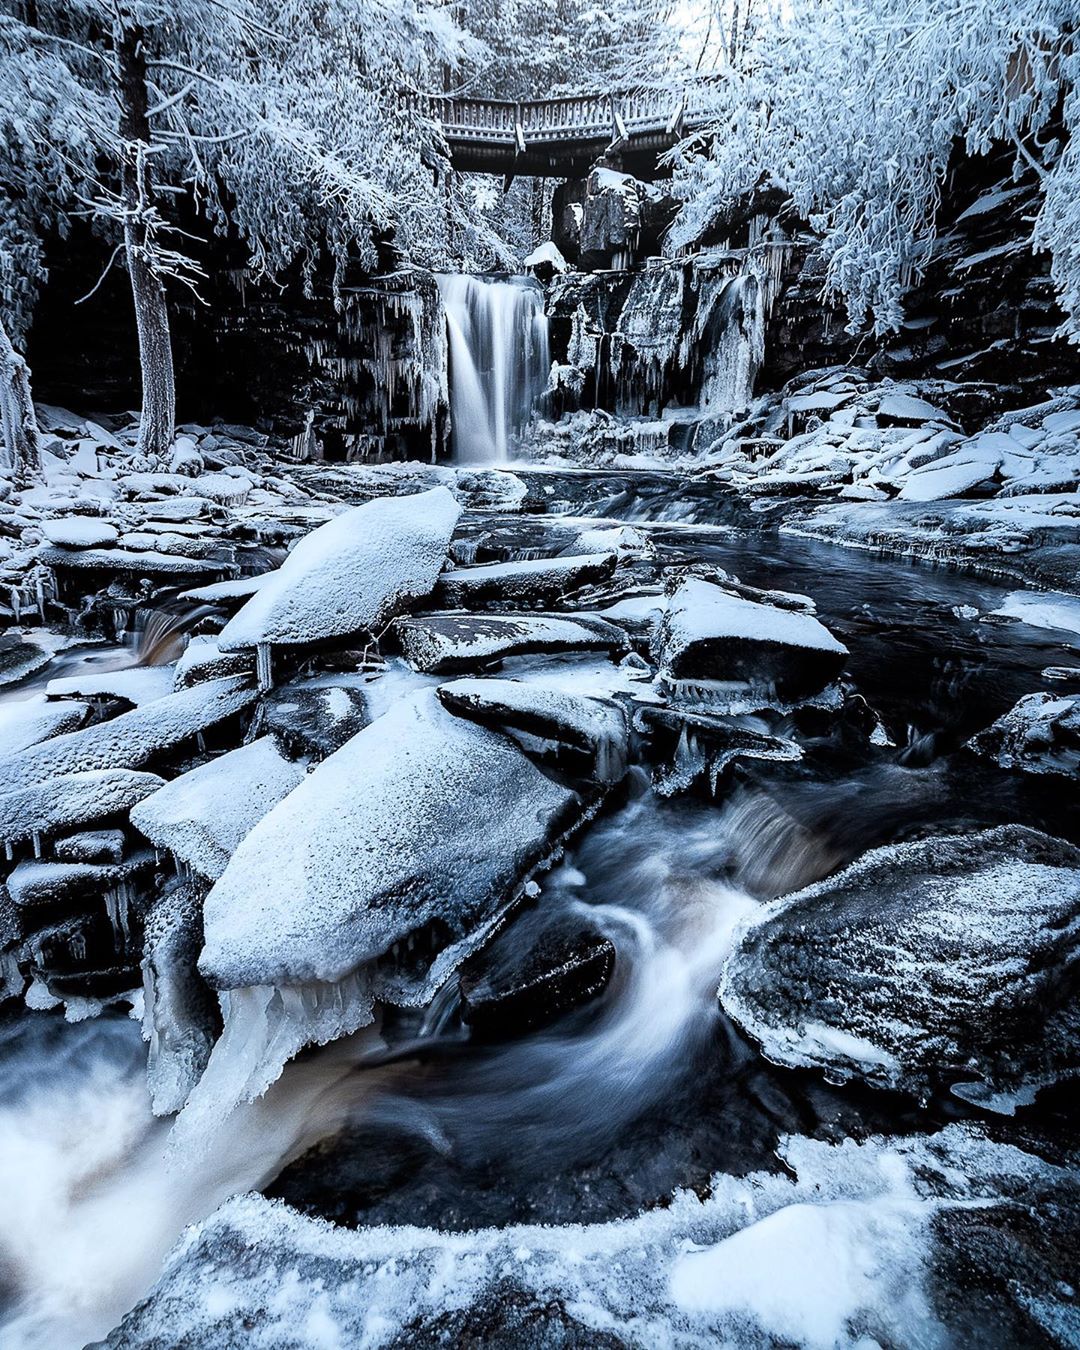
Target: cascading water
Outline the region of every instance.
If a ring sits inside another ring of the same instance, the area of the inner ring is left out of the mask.
[[[546,382],[550,365],[547,325],[540,286],[526,278],[493,279],[463,275],[443,275],[438,280],[446,316],[450,370],[450,396],[453,453],[456,460],[469,463],[499,463],[507,460],[512,437],[526,424],[535,401]]]

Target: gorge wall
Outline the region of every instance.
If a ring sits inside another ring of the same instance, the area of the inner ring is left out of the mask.
[[[552,374],[540,411],[551,421],[580,411],[628,424],[639,448],[689,450],[702,426],[735,420],[757,394],[779,388],[796,373],[832,365],[858,364],[873,375],[950,381],[959,386],[955,415],[974,424],[1008,406],[1037,401],[1053,386],[1080,382],[1080,354],[1056,334],[1062,319],[1054,297],[1047,258],[1029,247],[1037,184],[1009,176],[1009,157],[959,161],[943,192],[938,238],[921,279],[911,290],[901,331],[883,338],[849,332],[842,308],[823,299],[826,259],[812,234],[779,199],[757,198],[712,224],[693,255],[665,259],[658,251],[677,206],[668,187],[642,183],[606,166],[557,190],[552,212],[555,246],[532,270],[545,285]],[[280,289],[241,283],[241,259],[226,243],[205,244],[206,305],[177,295],[173,323],[181,419],[247,422],[286,441],[299,458],[378,460],[447,458],[451,452],[450,373],[444,306],[434,274],[403,265],[388,243],[383,273],[347,275],[335,300],[329,274],[292,278]],[[51,250],[50,275],[28,348],[38,399],[103,413],[137,406],[135,339],[126,277],[117,269],[81,304],[108,257],[104,242],[80,224]]]

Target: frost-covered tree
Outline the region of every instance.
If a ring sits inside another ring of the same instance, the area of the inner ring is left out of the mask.
[[[329,255],[340,272],[349,257],[374,264],[376,237],[397,229],[408,246],[437,234],[441,212],[431,181],[439,134],[421,115],[412,96],[435,70],[457,60],[464,44],[446,6],[429,0],[35,0],[0,0],[0,86],[10,74],[19,91],[0,106],[19,134],[3,168],[8,210],[35,224],[22,291],[29,298],[40,279],[40,240],[75,208],[88,212],[116,238],[113,261],[124,264],[132,284],[144,394],[138,449],[153,460],[164,456],[174,435],[175,395],[167,294],[173,284],[199,285],[199,270],[187,256],[177,206],[180,200],[216,231],[246,243],[252,277],[276,276],[296,264],[309,281],[320,257]],[[28,92],[50,83],[57,93],[44,106]]]
[[[828,290],[844,298],[855,330],[870,321],[879,333],[900,324],[904,291],[927,260],[947,168],[958,146],[977,156],[1002,143],[1013,146],[1017,171],[1034,168],[1043,186],[1043,203],[1033,241],[1053,253],[1053,271],[1073,338],[1080,338],[1080,183],[1077,15],[1075,0],[787,0],[772,0],[745,37],[739,62],[718,61],[720,109],[711,135],[684,146],[677,180],[688,203],[671,239],[674,245],[690,242],[717,214],[757,187],[770,185],[788,194],[798,212],[822,235],[828,262]],[[1063,131],[1073,139],[1064,151],[1053,131],[1063,114]]]

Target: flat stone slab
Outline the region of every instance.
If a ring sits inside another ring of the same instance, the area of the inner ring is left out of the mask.
[[[629,645],[625,630],[594,616],[582,615],[537,614],[533,615],[432,615],[398,619],[393,628],[408,664],[425,673],[464,673],[490,668],[509,657],[528,654],[591,652],[624,653]]]

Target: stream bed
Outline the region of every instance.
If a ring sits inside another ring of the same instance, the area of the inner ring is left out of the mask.
[[[0,1338],[6,1344],[56,1347],[103,1335],[152,1283],[158,1263],[184,1224],[202,1218],[231,1193],[255,1187],[309,1215],[349,1227],[404,1224],[455,1232],[512,1224],[599,1224],[663,1207],[680,1187],[706,1195],[715,1174],[785,1173],[776,1151],[785,1135],[832,1143],[931,1133],[953,1123],[980,1122],[996,1140],[1059,1156],[1072,1143],[1068,1087],[1051,1087],[1013,1116],[992,1115],[948,1092],[913,1096],[771,1063],[719,1005],[715,992],[736,925],[758,906],[820,880],[878,846],[1016,823],[1080,844],[1080,800],[1060,778],[1007,771],[965,749],[965,743],[1031,692],[1080,690],[1043,672],[1076,666],[1080,636],[1065,626],[1069,605],[1016,617],[1009,586],[784,536],[705,490],[667,496],[661,474],[628,484],[600,474],[534,474],[528,488],[555,510],[511,517],[468,515],[461,530],[474,539],[510,532],[498,560],[545,555],[553,529],[629,523],[644,533],[663,566],[709,565],[755,588],[812,596],[818,617],[848,649],[845,715],[805,712],[771,722],[770,733],[797,736],[803,752],[798,762],[742,762],[712,791],[707,776],[676,796],[659,796],[641,759],[496,938],[493,960],[512,970],[557,917],[599,935],[615,957],[601,994],[513,1036],[470,1031],[457,987],[436,1006],[383,1026],[383,1055],[331,1045],[292,1065],[258,1109],[241,1111],[231,1148],[219,1150],[197,1181],[167,1182],[159,1160],[168,1126],[146,1108],[139,1025],[116,1008],[84,1022],[6,1006],[0,1021],[0,1190]],[[5,697],[26,696],[87,663],[104,671],[139,659],[134,647],[68,649]],[[554,666],[588,686],[590,660],[529,656],[504,672],[533,678]],[[176,654],[165,642],[150,662]],[[867,738],[861,715],[880,729]]]

